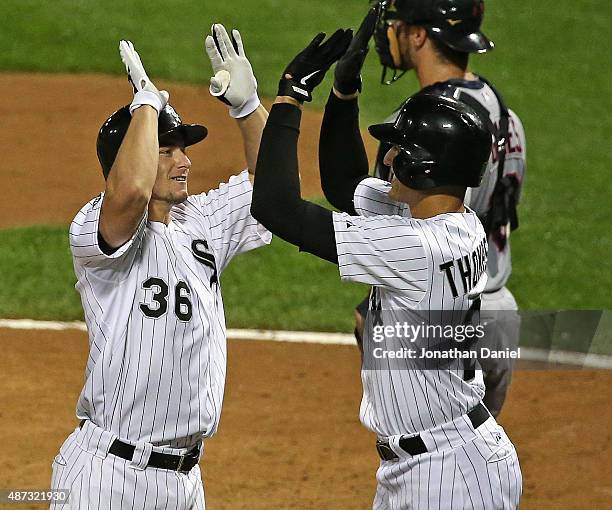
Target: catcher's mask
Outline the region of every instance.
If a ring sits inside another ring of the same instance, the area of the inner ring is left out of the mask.
[[[103,171],[104,178],[107,179],[131,120],[128,104],[115,112],[104,122],[99,131],[97,139],[97,155]],[[181,118],[171,105],[167,104],[159,114],[158,123],[158,137],[160,146],[167,145],[181,145],[185,147],[196,144],[206,138],[208,131],[205,126],[194,124],[183,124]]]
[[[469,53],[484,53],[493,49],[495,44],[480,30],[484,15],[484,0],[378,0],[370,3],[379,3],[381,7],[381,13],[374,35],[376,49],[383,67],[381,82],[385,84],[390,84],[398,80],[406,71],[400,73],[399,62],[400,56],[394,29],[392,27],[394,21],[400,20],[412,25],[423,26],[427,31],[429,36],[452,49],[457,51]],[[391,79],[386,79],[387,69],[391,69],[393,73]]]
[[[465,102],[430,91],[426,91],[417,94],[409,99],[402,108],[395,122],[369,126],[369,133],[375,138],[398,148],[399,152],[393,162],[393,171],[397,179],[407,187],[419,190],[425,190],[442,186],[453,186],[476,187],[480,185],[492,149],[493,135],[488,114],[483,108],[477,109]]]

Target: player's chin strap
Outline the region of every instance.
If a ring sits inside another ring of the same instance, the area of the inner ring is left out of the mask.
[[[510,224],[510,230],[514,231],[519,225],[517,209],[519,181],[514,175],[504,176],[504,172],[509,132],[510,113],[501,95],[491,83],[485,78],[478,76],[481,81],[489,86],[497,98],[500,109],[500,123],[497,135],[497,146],[498,168],[496,185],[493,192],[489,209],[485,214],[480,216],[487,236]],[[508,236],[502,235],[499,241],[504,247]]]
[[[381,78],[381,83],[385,85],[391,85],[397,81],[406,74],[406,70],[398,74],[398,69],[393,67],[383,66]],[[386,79],[387,73],[390,68],[392,70],[393,74],[389,80]]]

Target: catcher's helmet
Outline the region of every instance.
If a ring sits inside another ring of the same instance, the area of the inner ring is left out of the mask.
[[[395,69],[387,35],[387,27],[392,20],[402,20],[409,24],[423,26],[427,31],[429,36],[454,50],[467,53],[484,53],[494,48],[494,44],[480,29],[484,15],[484,0],[379,0],[381,7],[381,13],[375,33],[375,40],[376,48],[383,66]],[[397,73],[392,80],[396,79]]]
[[[114,162],[120,146],[131,122],[131,117],[128,104],[115,112],[106,120],[100,129],[97,139],[97,154],[106,180]],[[167,104],[160,114],[158,121],[158,135],[160,145],[168,145],[179,144],[186,147],[202,141],[208,134],[207,128],[201,125],[193,124],[183,124],[180,117],[171,105]]]
[[[369,131],[374,138],[397,147],[400,151],[393,161],[393,172],[401,183],[413,189],[424,190],[442,186],[456,186],[475,187],[479,186],[491,153],[493,138],[487,113],[455,98],[441,95],[430,90],[415,95],[404,104],[395,122],[370,126]]]

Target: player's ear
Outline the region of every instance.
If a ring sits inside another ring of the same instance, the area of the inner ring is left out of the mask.
[[[429,37],[427,31],[424,27],[420,26],[413,26],[415,25],[409,27],[409,36],[413,45],[416,49],[420,49],[425,43]]]

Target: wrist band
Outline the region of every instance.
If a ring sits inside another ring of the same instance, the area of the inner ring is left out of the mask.
[[[137,92],[134,96],[133,100],[129,108],[130,114],[133,114],[134,110],[143,105],[149,105],[156,109],[158,116],[165,105],[162,102],[162,100],[159,95],[153,92],[145,90],[142,90]]]

